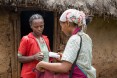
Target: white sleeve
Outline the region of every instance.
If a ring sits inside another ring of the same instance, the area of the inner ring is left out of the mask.
[[[77,55],[78,49],[79,51],[80,41],[80,37],[77,35],[73,35],[73,37],[72,35],[68,41],[62,56],[62,60],[67,61],[71,63],[73,63],[75,60]]]

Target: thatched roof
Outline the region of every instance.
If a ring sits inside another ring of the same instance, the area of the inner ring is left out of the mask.
[[[48,0],[47,4],[50,4],[46,6],[48,7],[51,6],[52,6],[57,8],[57,4],[59,6],[59,10],[65,9],[68,8],[75,8],[83,10],[86,12],[89,12],[101,14],[106,14],[104,13],[111,15],[117,16],[117,0]]]
[[[91,12],[89,13],[103,14],[112,15],[116,17],[117,17],[117,0],[0,0],[0,5],[2,6],[6,6],[17,7],[18,9],[25,8],[34,8],[32,9],[36,8],[40,9],[44,9],[52,11],[56,11],[60,12],[66,10],[64,9],[73,8],[74,8],[83,10],[87,13]]]

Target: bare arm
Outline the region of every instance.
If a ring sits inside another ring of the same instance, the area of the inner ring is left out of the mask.
[[[18,59],[20,63],[26,63],[30,62],[34,60],[34,57],[32,56],[18,56]]]
[[[64,61],[60,63],[50,63],[42,61],[38,63],[36,67],[40,72],[42,68],[50,71],[57,72],[64,73],[68,72],[71,68],[72,64],[70,62]]]
[[[24,56],[18,53],[18,59],[20,63],[26,63],[31,62],[35,60],[41,61],[43,58],[43,54],[42,53],[38,53],[34,55],[30,56]]]

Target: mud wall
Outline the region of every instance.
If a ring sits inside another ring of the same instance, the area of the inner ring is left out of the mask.
[[[106,18],[106,19],[100,17],[97,17],[93,18],[92,24],[91,22],[88,26],[87,34],[88,33],[90,35],[93,41],[93,64],[94,66],[97,70],[97,78],[117,78],[117,20],[114,20],[110,18]]]
[[[1,35],[0,40],[0,77],[3,78],[7,78],[7,76],[10,77],[11,75],[11,52],[13,52],[13,47],[10,45],[13,45],[13,41],[11,40],[13,40],[11,36],[12,35],[11,30],[9,23],[9,14],[8,13],[4,11],[0,11],[0,37]]]
[[[17,43],[18,37],[16,39],[16,33],[17,35],[16,30],[17,25],[16,22],[17,20],[14,18],[17,17],[14,13],[8,11],[0,8],[0,78],[17,78],[18,76],[18,69],[17,54],[17,50],[16,52],[17,47]]]

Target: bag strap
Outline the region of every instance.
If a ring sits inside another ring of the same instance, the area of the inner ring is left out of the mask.
[[[72,74],[75,66],[76,64],[76,62],[78,58],[81,48],[82,44],[82,39],[81,35],[79,35],[80,37],[80,47],[77,54],[76,58],[72,66],[69,76],[69,78],[72,78]]]

